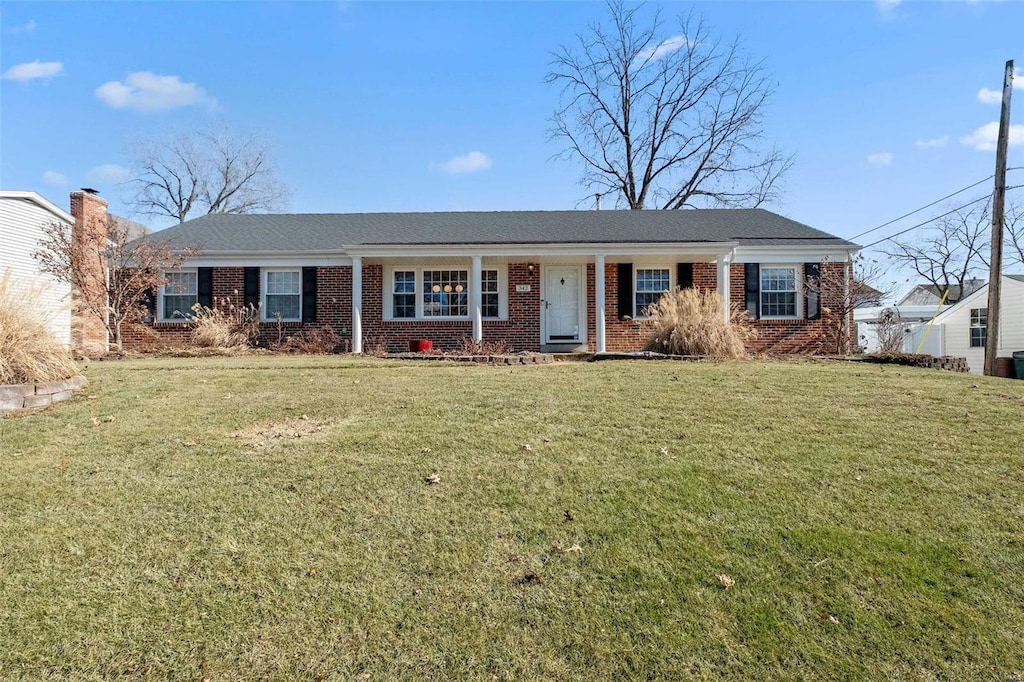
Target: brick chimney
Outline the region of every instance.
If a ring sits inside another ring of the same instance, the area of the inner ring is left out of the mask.
[[[107,201],[98,196],[98,191],[88,188],[73,192],[70,196],[70,211],[75,220],[72,230],[72,241],[76,246],[80,246],[90,254],[95,254],[101,257],[88,259],[90,271],[86,273],[86,283],[80,291],[73,292],[73,302],[75,306],[72,323],[72,349],[88,355],[105,353],[108,348],[108,338],[105,326],[96,315],[81,306],[87,301],[94,305],[102,305],[106,295],[105,283],[107,275],[106,262],[101,256],[108,232]]]

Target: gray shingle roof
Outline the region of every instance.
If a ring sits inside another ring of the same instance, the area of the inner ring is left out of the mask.
[[[735,241],[751,245],[820,245],[856,247],[851,243],[764,209],[701,209],[674,211],[533,211],[402,213],[208,215],[156,233],[153,237],[170,240],[176,247],[197,246],[206,252],[283,252],[340,250],[346,246],[399,245],[630,243]]]

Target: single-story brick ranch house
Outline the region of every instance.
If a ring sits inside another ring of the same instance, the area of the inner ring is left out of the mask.
[[[848,276],[857,245],[763,209],[704,209],[677,211],[534,211],[413,213],[208,215],[153,234],[150,238],[167,240],[176,248],[199,248],[153,297],[150,318],[125,330],[125,347],[184,342],[190,333],[184,315],[196,302],[209,306],[253,304],[261,308],[263,338],[329,325],[358,353],[368,349],[407,350],[410,340],[430,340],[435,349],[456,349],[466,341],[503,342],[513,351],[617,351],[642,349],[647,334],[641,321],[645,307],[676,286],[716,288],[731,302],[745,307],[759,333],[752,349],[773,352],[818,352],[830,302],[843,297],[844,291],[808,292],[804,277],[835,267]]]

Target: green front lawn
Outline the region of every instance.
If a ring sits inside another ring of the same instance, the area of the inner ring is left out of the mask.
[[[610,362],[510,368],[304,357],[245,357],[93,363],[86,371],[92,384],[76,399],[44,412],[0,420],[0,679],[437,679],[972,679],[1024,679],[1024,382],[861,364],[744,362],[717,364]],[[720,574],[736,582],[724,590]]]

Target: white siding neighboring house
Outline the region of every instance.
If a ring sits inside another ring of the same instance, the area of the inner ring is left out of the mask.
[[[988,284],[985,285],[946,310],[936,317],[929,336],[938,336],[941,354],[958,357],[966,357],[971,373],[982,374],[984,367],[984,323],[987,312]],[[1002,279],[1001,308],[999,331],[998,357],[1011,357],[1014,351],[1024,351],[1024,275],[1004,275]]]
[[[38,263],[33,257],[43,236],[43,228],[57,221],[71,226],[74,222],[73,217],[37,193],[30,191],[0,190],[0,276],[9,271],[17,287],[27,287],[41,286],[43,290],[41,315],[49,320],[54,335],[64,344],[70,344],[71,336],[70,285],[61,284],[39,271]]]

